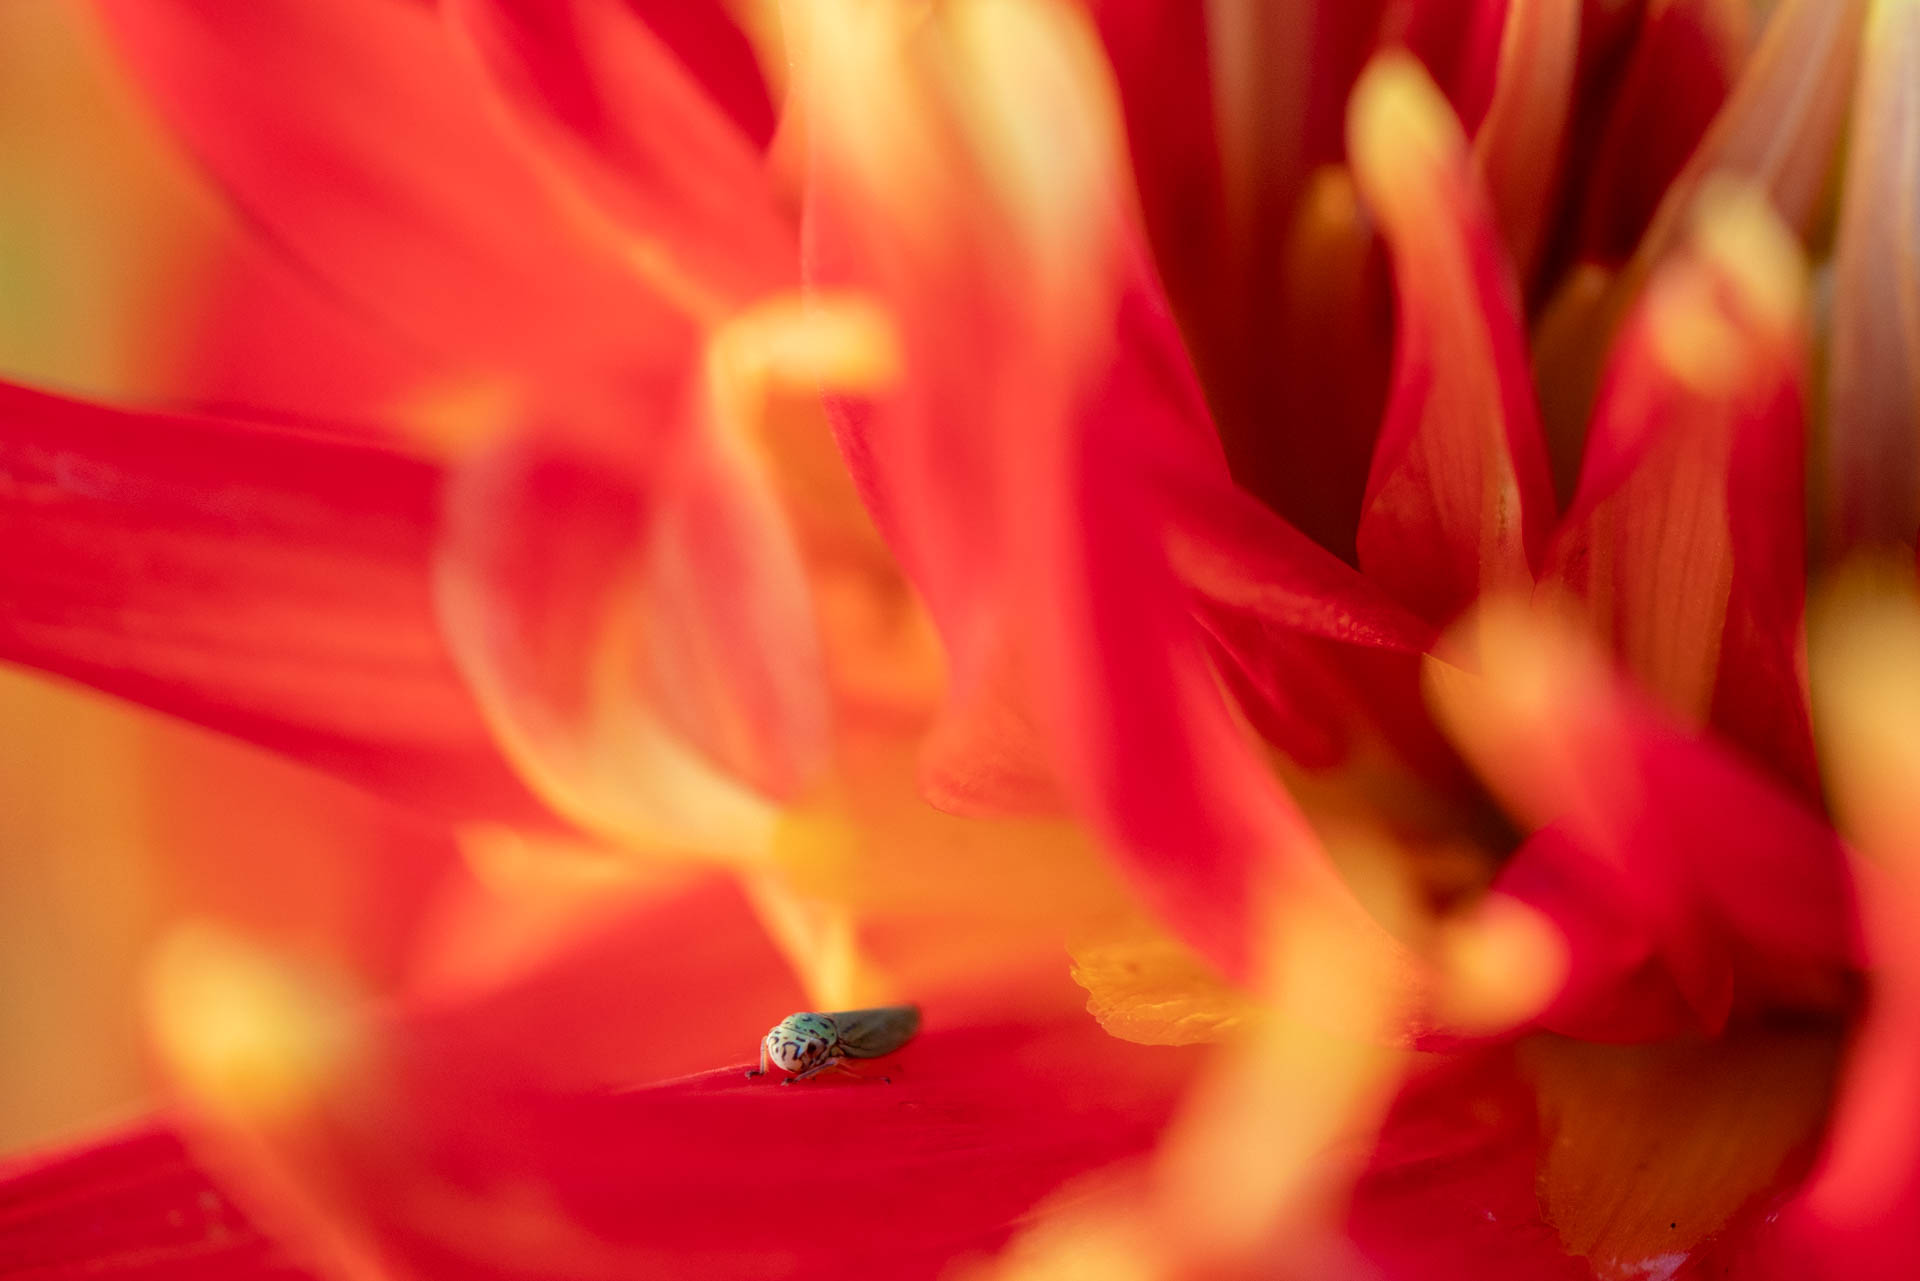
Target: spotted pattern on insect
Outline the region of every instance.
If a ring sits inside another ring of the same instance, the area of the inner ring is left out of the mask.
[[[766,1043],[769,1058],[779,1067],[790,1073],[798,1073],[815,1065],[832,1053],[839,1040],[838,1027],[830,1016],[818,1013],[797,1013],[789,1016],[767,1034]]]
[[[829,1069],[859,1076],[845,1065],[848,1059],[869,1059],[892,1053],[913,1037],[920,1026],[920,1012],[917,1006],[903,1005],[831,1013],[802,1012],[789,1015],[767,1033],[761,1042],[758,1067],[745,1072],[749,1078],[763,1075],[774,1065],[789,1074],[782,1084],[808,1080]],[[889,1076],[874,1079],[889,1081]]]

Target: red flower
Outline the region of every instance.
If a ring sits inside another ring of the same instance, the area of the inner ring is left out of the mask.
[[[536,1277],[869,1275],[1788,1276],[1892,1273],[1915,1181],[1909,957],[1912,731],[1915,341],[1915,191],[1920,10],[1902,0],[1782,0],[1754,30],[1741,3],[1418,0],[1345,4],[827,0],[778,7],[624,0],[101,1],[107,31],[153,108],[237,215],[168,414],[0,388],[0,655],[246,740],[352,785],[290,774],[286,814],[224,798],[205,760],[166,761],[177,825],[144,833],[186,904],[147,966],[144,1001],[169,1113],[98,1147],[27,1161],[2,1184],[0,1258],[14,1271]],[[873,1081],[743,1081],[755,1034],[789,1011],[913,1000],[926,1027]],[[1809,697],[1803,631],[1810,577],[1892,543],[1909,568],[1833,594]],[[280,827],[322,833],[283,856]],[[1831,257],[1830,307],[1809,279]]]

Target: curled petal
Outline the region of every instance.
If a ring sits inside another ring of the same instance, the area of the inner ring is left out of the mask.
[[[1829,456],[1827,535],[1831,554],[1863,542],[1906,544],[1920,531],[1920,332],[1920,9],[1909,3],[1876,3],[1865,41],[1864,64],[1856,94],[1836,253],[1827,431]]]
[[[1806,284],[1798,247],[1756,193],[1716,186],[1704,197],[1691,253],[1673,259],[1656,277],[1640,312],[1623,334],[1594,419],[1579,491],[1551,551],[1550,583],[1571,593],[1616,654],[1683,722],[1724,728],[1789,780],[1813,791],[1813,764],[1800,661],[1804,569],[1802,458]]]
[[[658,282],[719,303],[753,296],[786,282],[795,272],[795,231],[775,208],[763,152],[774,130],[774,112],[748,40],[719,2],[622,4],[611,0],[459,0],[443,10],[490,76],[494,87],[538,153],[616,219],[621,249]]]
[[[0,515],[10,548],[0,642],[5,657],[61,674],[404,795],[465,814],[527,814],[529,799],[504,768],[436,632],[429,591],[432,533],[441,480],[438,468],[389,450],[328,437],[207,420],[119,412],[6,386],[0,389]]]
[[[1380,220],[1394,257],[1400,311],[1393,394],[1368,483],[1358,539],[1362,567],[1429,621],[1442,622],[1489,588],[1529,584],[1552,509],[1552,495],[1526,368],[1517,292],[1468,161],[1466,142],[1444,100],[1415,63],[1387,56],[1376,62],[1354,93],[1349,143],[1362,193]]]

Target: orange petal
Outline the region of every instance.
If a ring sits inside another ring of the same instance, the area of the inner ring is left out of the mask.
[[[1362,568],[1429,621],[1444,621],[1488,588],[1528,584],[1552,510],[1552,496],[1524,356],[1517,292],[1468,161],[1466,142],[1444,100],[1416,63],[1391,55],[1377,60],[1355,91],[1350,118],[1350,148],[1359,185],[1393,249],[1400,320],[1393,398],[1374,458],[1360,527],[1359,548]]]
[[[1920,9],[1909,3],[1876,3],[1865,39],[1863,66],[1854,101],[1850,149],[1835,257],[1827,432],[1826,527],[1829,554],[1838,554],[1859,543],[1911,544],[1920,528],[1920,345]]]

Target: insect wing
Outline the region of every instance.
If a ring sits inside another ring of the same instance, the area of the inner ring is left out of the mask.
[[[920,1012],[917,1006],[905,1005],[830,1013],[838,1031],[838,1048],[840,1053],[855,1058],[874,1058],[898,1049],[914,1036],[920,1026]]]

